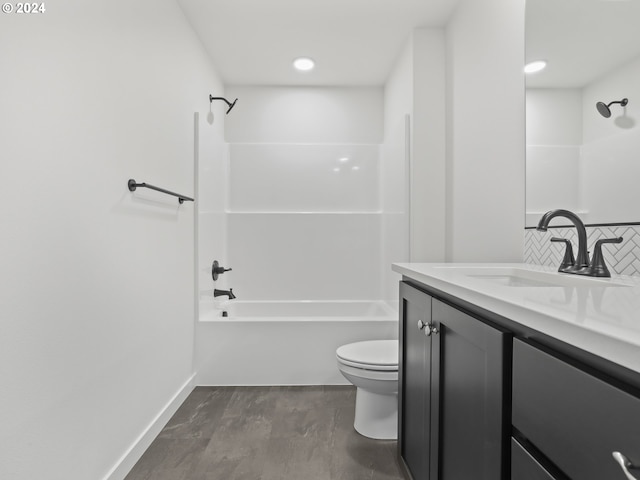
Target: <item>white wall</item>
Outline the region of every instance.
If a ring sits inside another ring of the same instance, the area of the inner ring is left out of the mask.
[[[383,264],[407,261],[444,261],[445,243],[445,61],[444,29],[416,29],[412,33],[398,59],[385,85],[385,131],[381,177],[382,183],[384,219],[383,226]],[[385,293],[392,298],[397,297],[397,282],[400,277],[389,270],[385,277]]]
[[[582,90],[575,88],[558,89],[544,88],[528,88],[526,92],[526,137],[527,145],[582,145]]]
[[[446,118],[445,38],[444,31],[440,29],[419,29],[414,31],[413,64],[413,102],[414,106],[411,136],[412,145],[411,158],[411,261],[426,262],[437,262],[444,261],[446,248],[446,217],[445,213],[446,193]]]
[[[525,146],[525,94],[523,73],[524,57],[524,0],[462,0],[446,28],[447,59],[447,260],[455,261],[523,261]]]
[[[544,213],[553,209],[562,208],[584,215],[580,202],[580,180],[581,176],[580,149],[582,142],[582,91],[578,89],[530,89],[526,93],[526,196],[527,226],[535,226]]]
[[[380,188],[383,213],[381,228],[381,239],[384,246],[381,259],[382,268],[383,298],[398,302],[398,286],[401,276],[391,270],[391,263],[410,260],[410,235],[409,208],[411,191],[409,181],[410,143],[411,121],[413,110],[413,37],[411,37],[400,54],[384,88],[384,140],[381,150],[381,163]]]
[[[3,15],[0,21],[0,130],[1,268],[0,403],[0,478],[15,480],[80,480],[123,477],[139,450],[135,450],[118,466],[119,460],[150,425],[158,415],[169,413],[188,391],[193,370],[194,204],[143,189],[131,194],[125,185],[130,177],[186,194],[194,193],[193,164],[194,111],[208,112],[208,94],[221,89],[220,81],[174,0],[108,1],[61,1],[46,3],[47,12],[37,15]]]

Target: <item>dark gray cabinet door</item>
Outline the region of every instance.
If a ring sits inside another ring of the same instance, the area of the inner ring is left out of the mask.
[[[398,446],[400,455],[406,467],[414,480],[428,479],[430,444],[429,438],[430,386],[430,342],[421,325],[431,323],[431,297],[405,283],[400,283],[400,313],[399,404],[399,427]]]
[[[507,477],[505,466],[509,447],[505,400],[505,355],[510,353],[510,335],[454,308],[401,281],[400,288],[399,432],[398,446],[400,455],[413,480],[499,480]]]
[[[439,441],[432,444],[431,458],[437,458],[440,462],[431,462],[431,478],[443,480],[499,480],[507,477],[505,469],[509,446],[505,427],[511,423],[506,416],[505,388],[506,368],[505,355],[511,339],[510,334],[499,330],[434,298],[432,305],[432,318],[439,333],[433,335],[432,345],[431,414],[431,428],[440,433]]]

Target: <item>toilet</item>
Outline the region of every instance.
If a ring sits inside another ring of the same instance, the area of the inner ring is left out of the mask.
[[[397,403],[398,383],[398,340],[375,340],[352,343],[344,345],[338,348],[336,352],[338,368],[344,377],[357,387],[354,427],[357,432],[366,437],[376,439],[397,439],[397,417],[398,407]]]

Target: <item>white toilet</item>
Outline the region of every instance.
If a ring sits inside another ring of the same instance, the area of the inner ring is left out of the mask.
[[[398,340],[377,340],[352,343],[339,347],[336,352],[338,367],[344,377],[357,387],[354,428],[363,436],[375,439],[397,439],[397,427],[398,359]]]

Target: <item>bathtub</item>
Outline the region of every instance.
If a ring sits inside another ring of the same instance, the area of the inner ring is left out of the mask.
[[[335,350],[341,345],[357,341],[398,338],[398,319],[397,306],[381,301],[231,301],[215,302],[210,298],[199,303],[199,317],[196,323],[195,367],[197,372],[196,381],[198,385],[324,385],[349,384],[342,376],[336,367]]]
[[[388,320],[397,319],[397,309],[387,302],[381,301],[239,301],[234,300],[216,303],[212,301],[204,301],[200,303],[200,321],[270,321],[277,320],[286,322],[291,321],[335,320],[339,321],[346,319],[355,321],[374,320]],[[223,317],[223,312],[227,312],[227,317]]]

